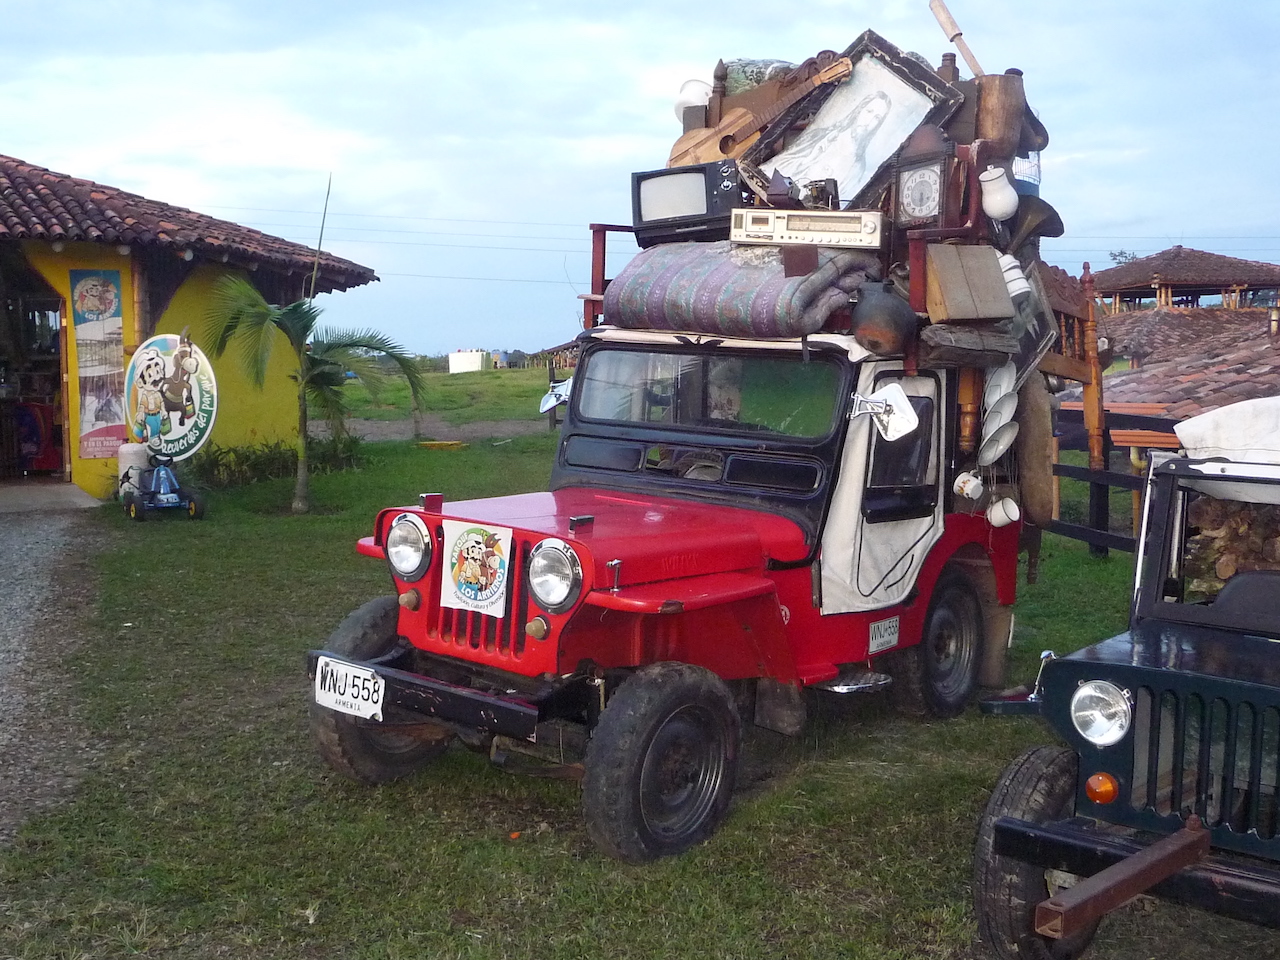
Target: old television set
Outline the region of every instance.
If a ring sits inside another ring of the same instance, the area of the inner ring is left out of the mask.
[[[633,224],[637,244],[642,248],[665,242],[725,240],[729,238],[731,209],[743,206],[742,184],[736,162],[727,159],[716,162],[632,173]]]

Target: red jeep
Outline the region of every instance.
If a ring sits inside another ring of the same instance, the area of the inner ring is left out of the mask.
[[[411,774],[443,751],[454,737],[499,759],[530,753],[581,779],[587,832],[603,851],[633,863],[683,851],[711,835],[729,809],[744,720],[792,734],[804,724],[804,687],[846,692],[888,687],[895,704],[911,713],[948,718],[963,710],[984,671],[1000,672],[1011,622],[1020,523],[997,527],[951,487],[964,462],[957,448],[957,370],[904,371],[902,361],[873,356],[848,335],[820,334],[793,340],[753,340],[597,327],[583,334],[549,492],[449,503],[425,493],[417,505],[384,509],[358,551],[387,561],[394,591],[355,610],[308,660],[314,683],[312,726],[321,754],[337,771],[372,784]]]

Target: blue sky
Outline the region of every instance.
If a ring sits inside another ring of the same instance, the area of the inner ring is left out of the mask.
[[[923,0],[816,0],[801,4],[740,0],[731,7],[671,2],[328,2],[49,0],[44,4],[6,4],[6,32],[23,51],[0,64],[0,100],[6,107],[0,152],[315,245],[327,178],[334,175],[324,248],[375,268],[382,282],[321,299],[326,321],[341,326],[376,326],[422,354],[474,347],[534,350],[569,340],[579,328],[579,294],[588,288],[588,222],[630,223],[629,173],[662,166],[680,128],[671,105],[683,80],[709,77],[717,58],[773,57],[797,62],[823,49],[841,49],[867,27],[936,63],[950,47]],[[1272,44],[1280,32],[1280,5],[1255,3],[951,0],[950,8],[986,72],[1022,67],[1029,100],[1051,135],[1043,160],[1042,196],[1062,213],[1067,235],[1042,245],[1045,259],[1078,274],[1082,260],[1106,267],[1110,249],[1150,254],[1176,243],[1267,262],[1280,262],[1279,71]],[[623,239],[610,257],[611,275],[636,249]]]

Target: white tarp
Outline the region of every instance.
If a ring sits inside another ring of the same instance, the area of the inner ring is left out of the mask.
[[[1266,397],[1238,402],[1191,418],[1175,426],[1174,430],[1188,455],[1196,460],[1222,456],[1235,461],[1276,464],[1280,462],[1280,397]]]
[[[933,513],[927,517],[892,521],[868,522],[861,513],[868,474],[868,454],[876,430],[869,417],[861,416],[850,424],[842,459],[840,474],[822,539],[822,615],[875,610],[901,601],[910,591],[929,551],[943,532],[943,498],[939,496]],[[939,382],[929,376],[897,379],[909,396],[931,396],[944,419],[933,427],[929,475],[937,478],[942,468],[939,443],[946,430],[945,390],[939,396]],[[885,383],[875,381],[878,373],[901,370],[901,363],[864,363],[857,392],[865,396]]]

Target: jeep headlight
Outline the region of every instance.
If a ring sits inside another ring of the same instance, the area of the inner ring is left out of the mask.
[[[1131,725],[1133,709],[1128,692],[1107,681],[1093,680],[1081,684],[1073,694],[1070,705],[1070,716],[1076,731],[1089,742],[1097,746],[1111,746],[1125,737]]]
[[[553,613],[564,612],[576,602],[582,586],[582,570],[577,554],[569,544],[557,538],[548,538],[539,542],[531,552],[528,570],[529,588],[536,601],[547,611]]]
[[[405,513],[395,517],[387,535],[385,552],[392,569],[402,580],[413,581],[420,579],[430,567],[433,549],[430,535],[424,522],[417,515]]]

